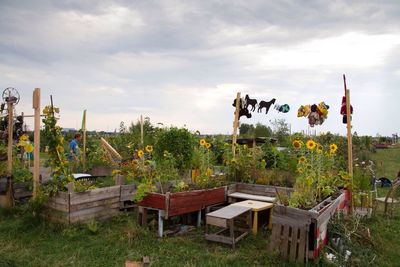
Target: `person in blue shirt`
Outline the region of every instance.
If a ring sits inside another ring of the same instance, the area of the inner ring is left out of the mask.
[[[69,155],[69,159],[73,161],[78,162],[79,160],[79,152],[78,143],[81,139],[81,134],[77,133],[79,134],[75,134],[74,138],[69,144],[69,150],[70,148]]]

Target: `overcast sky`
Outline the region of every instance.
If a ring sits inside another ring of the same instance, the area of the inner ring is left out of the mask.
[[[345,126],[341,122],[340,110],[341,98],[344,92],[342,74],[346,74],[354,109],[353,130],[360,134],[377,135],[389,135],[400,132],[400,1],[327,1],[254,1],[187,1],[127,1],[30,1],[0,0],[0,89],[16,87],[22,96],[17,108],[18,112],[32,113],[32,91],[36,86],[42,89],[42,104],[47,104],[52,93],[55,105],[61,108],[61,126],[80,128],[83,109],[87,109],[88,129],[113,131],[122,122],[136,121],[142,114],[149,117],[154,124],[161,122],[165,125],[186,126],[191,130],[203,133],[232,133],[233,109],[231,105],[238,91],[260,101],[276,98],[278,104],[290,104],[291,110],[286,115],[270,109],[269,115],[254,113],[252,119],[242,118],[241,123],[261,123],[270,125],[270,120],[282,118],[290,123],[293,131],[307,130],[307,119],[295,117],[300,104],[311,104],[325,101],[330,107],[328,119],[322,126],[316,126],[317,133],[329,131],[345,135]]]

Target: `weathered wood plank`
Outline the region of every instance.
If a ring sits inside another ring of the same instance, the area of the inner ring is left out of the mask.
[[[73,212],[77,211],[82,210],[88,209],[100,206],[109,207],[116,203],[119,203],[120,200],[119,197],[112,197],[114,198],[110,198],[96,201],[79,204],[70,205],[70,211]]]
[[[99,188],[80,193],[76,192],[71,193],[70,200],[70,204],[73,205],[86,203],[101,200],[120,196],[120,187],[118,184],[117,186],[113,186],[104,188]]]
[[[150,193],[146,195],[142,201],[137,204],[140,206],[152,208],[163,210],[167,209],[166,208],[165,204],[165,200],[166,198],[164,194],[152,193]]]
[[[70,213],[70,223],[82,222],[83,221],[100,218],[106,216],[114,216],[119,213],[119,202],[107,207],[103,206],[96,207],[83,210],[76,211]]]
[[[300,234],[298,246],[298,254],[297,258],[298,262],[299,262],[303,263],[307,254],[306,255],[308,248],[308,238],[307,240],[308,233],[307,228],[300,228]]]
[[[134,185],[121,185],[121,192],[120,201],[132,201],[136,193],[137,189],[136,185],[132,184]]]
[[[69,212],[69,204],[59,203],[55,201],[48,201],[45,205],[46,208],[58,211],[67,212]]]
[[[217,226],[221,227],[226,228],[228,227],[227,222],[227,220],[226,219],[209,216],[206,216],[206,224],[211,225]]]
[[[295,261],[297,260],[296,255],[297,257],[297,251],[299,240],[299,227],[292,227],[292,229],[290,241],[290,254],[289,259],[293,261]]]
[[[289,238],[289,234],[290,226],[289,225],[285,225],[284,224],[283,229],[284,227],[283,232],[281,236],[280,251],[282,256],[285,258],[288,256],[288,250]]]

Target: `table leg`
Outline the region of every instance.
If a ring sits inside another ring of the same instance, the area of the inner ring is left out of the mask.
[[[163,211],[159,210],[158,219],[158,231],[159,237],[163,237],[163,221],[162,212]]]
[[[197,216],[197,227],[200,227],[201,225],[201,220],[202,210],[199,210]]]
[[[232,240],[231,243],[232,241],[232,248],[235,249],[235,244],[234,229],[234,219],[230,219],[229,221],[230,235],[230,236]]]
[[[268,229],[271,230],[272,228],[272,218],[273,208],[270,208],[269,211],[269,218]]]
[[[253,224],[253,228],[252,230],[253,234],[257,234],[258,228],[258,211],[254,211],[254,217]]]

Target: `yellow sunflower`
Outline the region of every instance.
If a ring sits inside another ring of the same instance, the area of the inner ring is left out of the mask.
[[[205,146],[206,142],[206,140],[204,139],[200,139],[200,142],[199,142],[201,146]]]
[[[25,152],[29,153],[33,152],[34,149],[32,144],[27,144],[24,148]]]
[[[302,142],[299,140],[294,140],[292,144],[295,149],[300,149],[302,146]]]
[[[59,145],[58,144],[56,148],[57,152],[62,153],[64,152],[64,150],[63,146]]]
[[[153,150],[153,146],[149,145],[148,144],[145,148],[146,152],[151,153]]]
[[[29,139],[28,135],[24,134],[22,136],[21,135],[19,139],[22,141],[27,141]]]
[[[210,143],[206,143],[205,146],[207,149],[210,149],[211,145]]]
[[[306,158],[303,156],[302,155],[299,159],[299,163],[305,163],[306,162]]]
[[[308,140],[306,144],[306,147],[310,150],[312,150],[316,147],[316,143],[312,140]]]
[[[331,144],[329,147],[331,155],[332,154],[336,153],[337,149],[338,148],[336,144]]]
[[[138,157],[141,158],[145,155],[144,154],[143,150],[139,150],[137,153]]]
[[[323,146],[321,144],[317,144],[317,150],[316,148],[317,153],[322,153],[323,149]]]
[[[303,169],[301,168],[297,168],[297,172],[301,174],[302,172],[303,174]]]

